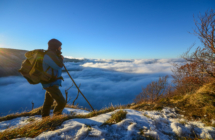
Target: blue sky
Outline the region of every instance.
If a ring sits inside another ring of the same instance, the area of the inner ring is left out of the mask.
[[[75,57],[111,59],[133,59],[164,58],[178,58],[184,52],[195,42],[196,46],[201,45],[197,37],[187,32],[194,30],[195,26],[193,19],[193,15],[197,16],[199,12],[203,14],[205,11],[215,7],[215,1],[211,0],[60,0],[44,0],[0,0],[0,48],[11,48],[28,50],[39,49],[47,49],[47,42],[54,37],[62,42],[62,48],[63,55]]]

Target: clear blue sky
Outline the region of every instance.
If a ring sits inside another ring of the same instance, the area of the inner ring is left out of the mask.
[[[11,48],[28,50],[39,49],[47,49],[47,42],[54,37],[62,42],[62,48],[63,55],[76,57],[112,59],[135,59],[158,58],[177,58],[191,46],[195,42],[198,46],[200,43],[197,37],[187,32],[192,31],[195,26],[193,20],[193,15],[197,16],[199,12],[203,14],[206,10],[215,9],[215,0],[57,0],[0,0],[0,48]]]

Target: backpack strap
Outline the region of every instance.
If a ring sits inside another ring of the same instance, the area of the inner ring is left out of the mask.
[[[54,77],[54,72],[52,67],[52,77]]]
[[[46,70],[45,72],[46,72],[50,69],[50,65]]]
[[[64,81],[63,77],[62,76],[58,78],[56,79],[60,79]]]
[[[57,74],[55,78],[53,68],[52,69],[52,77],[50,81],[49,80],[49,84],[51,82],[57,81],[56,80],[60,79],[64,81],[63,77],[62,76],[57,78]]]
[[[57,76],[57,72],[55,77],[54,73],[54,69],[52,67],[52,77],[56,79],[58,78],[56,78]]]
[[[51,51],[47,51],[46,54],[56,63],[59,67],[63,67],[63,60],[59,58],[56,54]]]

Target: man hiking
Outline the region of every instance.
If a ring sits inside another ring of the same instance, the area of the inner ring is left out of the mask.
[[[45,94],[45,98],[42,110],[42,116],[43,118],[47,116],[49,116],[51,107],[53,103],[54,99],[57,103],[57,104],[54,109],[53,113],[55,114],[53,115],[57,115],[61,114],[66,104],[66,101],[63,96],[60,90],[59,91],[59,86],[61,86],[61,80],[63,80],[62,75],[61,77],[62,72],[63,62],[64,57],[61,54],[61,47],[62,43],[59,40],[55,39],[51,39],[48,43],[48,48],[47,52],[44,56],[43,63],[43,69],[45,72],[46,70],[48,74],[52,75],[51,82],[47,83],[42,83],[42,87],[46,90]]]

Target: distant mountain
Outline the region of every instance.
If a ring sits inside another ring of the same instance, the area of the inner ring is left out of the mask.
[[[24,54],[28,51],[24,50],[21,50],[5,48],[0,48],[0,77],[15,75],[20,75],[20,72],[19,74],[18,70],[20,67],[22,62],[25,58]]]
[[[26,59],[24,55],[24,54],[29,51],[25,50],[22,50],[6,48],[0,48],[0,77],[10,76],[15,75],[21,75],[18,71],[20,68],[23,60]],[[65,57],[64,62],[80,62],[84,60],[74,59],[70,59],[66,58]]]

